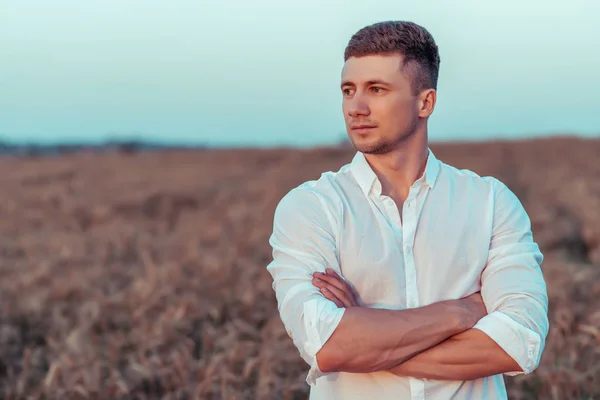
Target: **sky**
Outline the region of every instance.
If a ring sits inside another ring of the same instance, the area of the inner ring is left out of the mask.
[[[436,108],[429,122],[430,141],[506,139],[570,133],[590,137],[600,137],[600,23],[600,2],[577,0],[514,1],[444,0],[421,2],[394,0],[211,1],[199,0],[86,0],[0,0],[0,139],[21,142],[93,142],[108,139],[136,139],[219,146],[309,146],[339,143],[345,136],[339,84],[345,46],[353,33],[370,23],[394,19],[415,21],[429,30],[438,44],[441,60]]]

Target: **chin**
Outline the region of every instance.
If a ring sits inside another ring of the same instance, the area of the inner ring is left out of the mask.
[[[362,149],[357,150],[361,152],[364,154],[386,154],[392,151],[393,149],[387,146],[380,146],[378,147],[372,146],[370,147],[366,147]]]
[[[355,150],[365,154],[383,154],[389,152],[391,148],[390,144],[380,139],[374,138],[362,139],[364,138],[351,138],[351,141]]]

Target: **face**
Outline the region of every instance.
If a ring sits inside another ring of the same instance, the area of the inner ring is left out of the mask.
[[[349,138],[356,150],[368,154],[383,154],[391,152],[417,133],[424,117],[428,117],[431,112],[423,111],[427,106],[427,97],[431,95],[432,89],[415,95],[412,90],[410,76],[402,70],[402,56],[398,54],[391,55],[373,55],[361,57],[350,57],[343,66],[341,87],[343,96],[343,109],[346,127]]]

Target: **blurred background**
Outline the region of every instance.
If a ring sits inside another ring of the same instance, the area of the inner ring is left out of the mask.
[[[439,46],[441,61],[437,105],[429,125],[431,148],[443,162],[501,179],[518,195],[532,219],[534,235],[546,257],[543,268],[549,286],[551,330],[540,367],[532,375],[506,378],[511,399],[600,399],[600,167],[600,3],[582,0],[477,2],[340,1],[155,1],[0,0],[0,363],[0,398],[307,399],[309,387],[304,383],[307,368],[282,326],[266,266],[271,260],[269,241],[275,205],[291,188],[350,162],[354,152],[346,140],[339,88],[344,49],[353,32],[371,23],[394,19],[411,20],[429,29]]]

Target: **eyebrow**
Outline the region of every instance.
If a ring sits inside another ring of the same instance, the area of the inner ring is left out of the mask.
[[[380,79],[373,79],[366,82],[364,83],[368,86],[371,85],[375,85],[377,84],[391,86],[391,83],[385,81]],[[351,81],[346,81],[342,82],[341,87],[352,86],[357,86]]]

